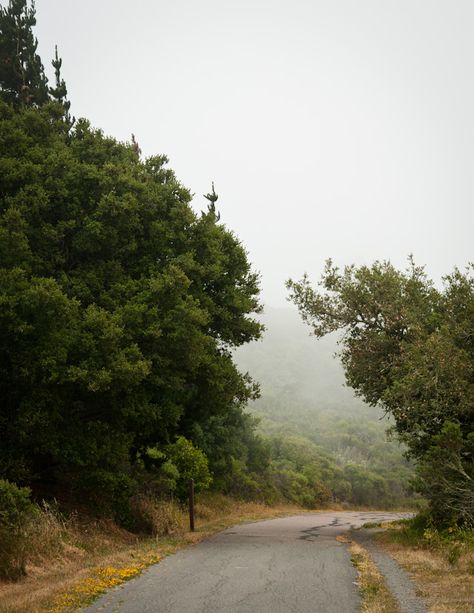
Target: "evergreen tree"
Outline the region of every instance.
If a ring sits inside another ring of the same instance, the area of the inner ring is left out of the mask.
[[[61,61],[56,50],[53,66],[56,74],[55,86],[49,89],[31,30],[35,23],[34,5],[24,0],[12,0],[0,13],[1,40],[0,145],[0,378],[0,477],[31,485],[34,491],[82,496],[87,491],[98,507],[114,501],[118,518],[125,519],[126,499],[148,471],[160,471],[164,456],[181,472],[174,444],[192,448],[201,433],[221,443],[209,449],[209,468],[232,466],[229,455],[243,452],[232,439],[227,446],[221,435],[224,426],[233,425],[232,438],[244,421],[243,406],[257,392],[249,377],[240,374],[232,359],[232,349],[260,336],[263,327],[251,315],[259,310],[259,276],[252,271],[246,252],[234,234],[219,223],[213,206],[217,197],[213,188],[210,210],[197,216],[190,207],[191,195],[177,180],[163,155],[141,160],[139,145],[133,136],[131,147],[104,136],[83,118],[71,129],[66,87],[61,75]],[[149,448],[157,450],[155,459],[149,457]]]
[[[58,53],[57,46],[55,46],[55,57],[52,61],[52,65],[55,70],[55,87],[50,87],[49,92],[52,98],[60,104],[64,110],[64,120],[71,126],[74,122],[74,118],[72,118],[69,112],[70,106],[70,101],[67,100],[67,88],[64,80],[61,75],[62,58],[58,58]]]
[[[24,105],[31,106],[39,106],[49,100],[47,81],[41,59],[37,53],[37,40],[34,36],[32,30],[36,23],[34,2],[29,6],[27,0],[10,0],[7,8],[0,7],[0,95],[3,100],[16,106]]]

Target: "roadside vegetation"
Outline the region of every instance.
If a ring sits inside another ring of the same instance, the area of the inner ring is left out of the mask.
[[[474,536],[472,530],[459,529],[456,525],[437,530],[428,514],[422,513],[413,519],[386,525],[387,530],[377,535],[376,539],[411,575],[416,583],[418,592],[424,597],[429,606],[430,613],[460,613],[471,609],[474,598]]]
[[[371,406],[377,406],[393,418],[392,432],[406,447],[408,455],[415,461],[417,478],[414,482],[416,490],[427,499],[431,521],[438,530],[448,527],[470,530],[474,529],[474,403],[473,388],[474,352],[474,265],[468,266],[464,272],[457,270],[445,277],[442,289],[436,288],[423,269],[410,258],[407,271],[398,271],[388,262],[376,262],[371,266],[346,266],[342,271],[329,259],[318,286],[314,288],[305,275],[300,282],[288,281],[291,298],[317,338],[336,332],[341,332],[341,358],[348,384]]]
[[[128,580],[181,547],[191,545],[217,531],[240,522],[262,519],[301,512],[296,506],[282,504],[271,507],[253,502],[238,501],[219,494],[203,493],[196,498],[196,532],[189,532],[188,513],[177,501],[144,501],[140,508],[143,524],[148,523],[152,532],[130,532],[110,519],[100,518],[77,512],[68,515],[51,505],[43,504],[23,525],[23,544],[20,558],[16,558],[19,568],[26,573],[22,581],[0,581],[0,612],[5,613],[29,613],[36,610],[53,613],[73,611],[90,602],[107,589]],[[5,560],[0,560],[0,565],[4,565]],[[9,567],[13,570],[9,556]]]
[[[357,543],[352,542],[350,548],[352,564],[355,566],[358,572],[358,585],[362,600],[361,611],[365,613],[399,613],[400,609],[399,604],[388,588],[384,580],[383,576],[377,568],[366,549]]]

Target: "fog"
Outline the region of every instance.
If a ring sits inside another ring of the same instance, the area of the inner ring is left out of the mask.
[[[206,205],[202,196],[215,181],[221,220],[238,234],[262,278],[263,302],[275,306],[285,305],[285,278],[299,278],[304,271],[318,278],[325,259],[331,256],[339,264],[387,259],[403,267],[409,252],[437,280],[455,265],[463,267],[472,258],[474,129],[473,32],[474,4],[469,0],[330,0],[172,0],[99,0],[37,0],[39,51],[46,66],[57,42],[74,115],[87,117],[106,133],[127,141],[134,132],[144,155],[166,153],[179,179],[195,194],[194,207],[198,211]]]
[[[295,309],[267,307],[261,319],[266,329],[262,339],[242,346],[235,350],[234,355],[237,365],[244,372],[248,371],[255,380],[259,382],[263,401],[257,403],[257,409],[262,406],[269,407],[274,414],[280,406],[287,415],[295,412],[308,411],[335,411],[340,414],[351,414],[361,411],[375,418],[382,416],[379,410],[370,411],[361,400],[356,399],[352,390],[344,385],[344,374],[339,359],[334,359],[339,349],[337,342],[339,335],[334,334],[318,339],[309,335],[307,326],[303,324]]]

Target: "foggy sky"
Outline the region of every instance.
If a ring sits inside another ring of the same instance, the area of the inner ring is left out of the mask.
[[[325,259],[331,256],[339,265],[385,259],[404,267],[409,252],[436,279],[456,265],[461,267],[473,260],[474,132],[474,2],[470,0],[134,0],[37,0],[39,51],[51,77],[50,60],[57,42],[74,115],[87,117],[105,133],[127,141],[133,131],[145,155],[165,153],[181,182],[196,194],[193,206],[198,211],[207,207],[203,196],[215,181],[221,220],[238,234],[262,276],[263,300],[274,307],[286,304],[285,278],[299,278],[305,270],[317,280]]]

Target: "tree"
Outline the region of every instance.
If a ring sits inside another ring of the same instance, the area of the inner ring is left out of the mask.
[[[94,485],[104,498],[107,491],[112,498],[132,486],[132,468],[148,447],[167,446],[180,434],[192,439],[196,425],[213,424],[213,418],[238,413],[254,391],[252,383],[238,372],[231,358],[231,349],[261,335],[261,325],[250,314],[259,309],[258,280],[238,239],[210,214],[196,215],[190,207],[191,196],[166,166],[167,159],[160,155],[141,162],[131,147],[107,137],[80,119],[70,131],[58,105],[16,108],[3,102],[0,106],[0,162],[2,170],[0,197],[0,383],[2,402],[0,417],[0,471],[4,477],[40,488],[71,488],[77,493]]]
[[[48,85],[41,59],[37,53],[37,42],[32,30],[36,23],[34,2],[29,6],[27,0],[10,0],[7,8],[0,7],[0,92],[2,100],[17,105],[41,105],[48,101]]]
[[[176,442],[166,447],[166,455],[178,471],[177,488],[177,492],[181,499],[186,499],[188,492],[190,479],[194,480],[196,491],[209,488],[212,478],[209,472],[207,458],[203,452],[183,436],[178,436]]]
[[[434,457],[432,449],[442,432],[451,424],[457,424],[461,441],[457,448],[458,465],[464,468],[458,475],[464,487],[472,491],[473,453],[470,437],[473,429],[474,403],[474,286],[473,266],[463,274],[457,270],[445,278],[444,290],[437,290],[422,269],[411,260],[406,272],[397,271],[389,262],[377,262],[370,267],[347,266],[342,272],[328,260],[318,290],[312,287],[306,274],[300,282],[288,281],[290,297],[317,337],[339,330],[343,332],[341,356],[347,381],[362,398],[371,405],[379,405],[395,419],[394,429],[401,440],[407,444],[410,454],[426,467]],[[420,486],[430,500],[433,514],[439,521],[441,496],[433,496],[429,488]],[[457,522],[466,523],[467,515],[459,507],[454,515]],[[447,494],[447,490],[441,486],[442,493]],[[420,476],[427,473],[421,468]]]

